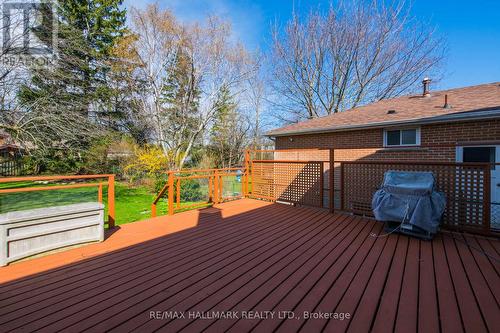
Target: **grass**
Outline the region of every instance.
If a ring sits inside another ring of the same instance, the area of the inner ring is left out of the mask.
[[[82,188],[29,192],[6,194],[0,194],[0,213],[45,207],[97,201],[97,187]],[[115,182],[115,199],[116,225],[118,225],[151,218],[151,205],[156,193],[150,191],[148,187],[144,186],[133,186],[120,182]],[[15,183],[10,183],[0,184],[0,188],[17,188],[39,186],[50,186],[50,184],[35,184],[32,182],[19,182]],[[230,181],[224,183],[225,195],[229,192],[241,191],[241,184],[234,181]],[[157,206],[157,216],[168,214],[166,200],[160,200]],[[107,204],[107,188],[104,186],[103,200]],[[191,205],[197,202],[182,202],[181,207]],[[202,190],[205,194],[207,189],[202,187]]]

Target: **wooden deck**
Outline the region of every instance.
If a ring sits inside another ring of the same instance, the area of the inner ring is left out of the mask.
[[[105,332],[151,331],[266,332],[344,332],[390,331],[407,332],[477,332],[498,331],[500,324],[500,241],[481,237],[444,233],[430,243],[399,235],[373,237],[383,233],[381,225],[371,220],[309,208],[298,208],[243,199],[196,212],[188,212],[124,226],[104,242],[0,268],[0,275],[4,281],[20,278],[0,284],[0,332],[16,331],[23,332]],[[318,314],[349,313],[350,319],[304,319],[304,312]],[[290,313],[281,311],[293,311],[295,319],[279,318]],[[226,318],[197,318],[218,315]],[[247,319],[257,315],[261,318]]]

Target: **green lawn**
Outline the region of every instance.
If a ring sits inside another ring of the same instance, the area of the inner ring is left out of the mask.
[[[68,204],[86,202],[97,201],[97,187],[66,189],[7,194],[0,194],[0,213]],[[156,193],[151,192],[146,186],[131,186],[125,183],[116,182],[115,187],[115,200],[116,222],[117,225],[146,219],[151,217],[151,205]],[[15,183],[0,184],[0,188],[14,188],[40,186],[50,186],[43,184],[35,184],[31,182],[19,182]],[[241,190],[241,184],[231,181],[224,184],[224,194],[229,196],[231,192],[237,192]],[[157,216],[167,214],[167,207],[166,200],[164,199],[157,204]],[[104,186],[104,203],[107,204],[107,188]],[[196,202],[182,202],[181,207],[194,204]],[[202,188],[203,193],[207,190]]]
[[[31,192],[7,194],[0,194],[0,212],[4,213],[6,212],[45,207],[77,203],[95,201],[97,200],[97,188],[89,187],[91,188],[82,188]],[[148,218],[151,216],[151,204],[155,195],[143,186],[133,187],[123,183],[117,182],[115,185],[115,198],[116,224],[120,224],[132,222]],[[42,186],[48,186],[43,184],[23,183],[17,183],[15,184],[2,184],[4,188]],[[164,200],[158,204],[157,211],[157,215],[166,214],[167,210],[167,206]],[[104,203],[107,204],[107,188],[104,186]]]

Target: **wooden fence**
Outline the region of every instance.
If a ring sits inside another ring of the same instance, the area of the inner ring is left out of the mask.
[[[407,171],[429,171],[433,173],[436,180],[436,189],[445,193],[447,202],[443,220],[443,226],[454,229],[486,232],[490,232],[490,164],[469,163],[425,162],[417,161],[400,162],[392,161],[385,162],[363,161],[352,161],[350,162],[340,162],[340,171],[341,205],[339,209],[361,215],[373,216],[371,207],[371,203],[374,192],[381,186],[385,172],[390,170]]]
[[[23,162],[19,159],[9,159],[11,160],[6,160],[0,161],[0,176],[18,176],[22,174],[24,169],[24,166]]]

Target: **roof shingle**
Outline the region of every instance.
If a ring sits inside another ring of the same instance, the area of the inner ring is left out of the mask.
[[[305,121],[275,129],[267,133],[268,136],[276,136],[345,130],[351,128],[357,129],[379,125],[401,122],[425,120],[455,114],[500,109],[500,82],[454,89],[431,92],[431,97],[426,97],[419,95],[410,95],[384,100],[330,115]],[[444,108],[445,100],[445,95],[448,95],[448,102],[451,108]],[[388,113],[389,110],[395,110],[395,112]]]

